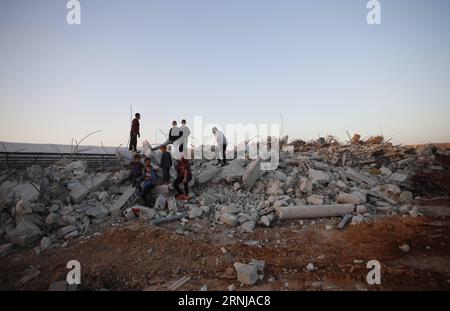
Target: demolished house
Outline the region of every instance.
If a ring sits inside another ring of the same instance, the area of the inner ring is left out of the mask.
[[[313,219],[326,224],[328,219],[338,219],[326,225],[331,229],[343,230],[345,226],[374,221],[392,215],[402,215],[406,217],[417,217],[421,213],[413,201],[431,189],[436,193],[449,193],[449,185],[438,181],[449,177],[449,151],[427,146],[418,148],[392,145],[379,136],[362,142],[357,134],[348,143],[342,144],[331,138],[310,142],[296,140],[288,144],[287,138],[281,139],[278,167],[274,170],[261,170],[262,159],[233,159],[226,167],[218,167],[209,159],[192,160],[191,200],[184,202],[174,200],[174,192],[169,185],[158,184],[143,198],[139,197],[137,190],[130,185],[128,163],[92,169],[82,160],[69,162],[62,160],[48,166],[31,165],[24,169],[11,169],[3,171],[0,176],[0,255],[5,255],[19,248],[34,248],[38,254],[50,248],[59,248],[81,239],[88,239],[93,233],[91,227],[103,223],[109,225],[119,222],[139,220],[154,225],[177,221],[182,223],[199,218],[209,221],[211,227],[222,227],[232,233],[238,231],[246,235],[259,227],[283,226],[283,221],[291,219]],[[256,266],[237,263],[235,267],[241,280],[247,284],[254,284],[258,277]],[[158,151],[151,154],[152,162],[158,165],[159,155]],[[177,229],[179,235],[189,232]]]

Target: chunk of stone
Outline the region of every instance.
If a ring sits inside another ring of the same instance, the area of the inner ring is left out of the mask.
[[[42,235],[41,229],[32,223],[26,221],[22,221],[24,222],[19,223],[16,227],[8,232],[6,236],[7,239],[12,242],[16,245],[20,247],[29,247],[34,245],[39,239]]]
[[[308,193],[308,194],[312,193],[313,189],[313,185],[311,181],[306,178],[302,178],[301,182],[300,183],[300,191],[303,193]]]
[[[253,188],[253,187],[261,175],[261,159],[259,156],[257,159],[253,161],[247,166],[243,176],[242,175],[242,180],[244,188],[248,190]]]
[[[312,195],[311,195],[307,198],[307,202],[313,205],[323,205],[324,201],[324,200],[323,196],[316,194]]]
[[[284,193],[281,187],[282,185],[280,181],[278,180],[273,180],[267,184],[266,190],[266,194],[275,196],[284,194]]]
[[[373,187],[377,184],[377,180],[374,178],[364,174],[360,173],[353,169],[348,167],[344,172],[347,178],[354,181],[358,183],[364,183],[368,185],[369,187]]]
[[[255,222],[253,221],[248,221],[244,222],[240,227],[246,232],[250,232],[249,233],[253,231],[255,227]]]
[[[315,184],[323,184],[328,183],[330,179],[329,175],[321,171],[312,169],[309,169],[308,173],[308,177],[314,185]]]
[[[343,192],[340,192],[336,198],[336,202],[342,204],[349,203],[357,205],[361,203],[361,201],[359,197],[355,195]]]
[[[261,220],[261,223],[265,225],[267,227],[269,227],[271,223],[270,219],[265,214],[263,217],[262,215],[260,222]]]
[[[117,217],[121,216],[122,212],[122,210],[133,204],[137,197],[137,192],[135,188],[131,187],[130,186],[119,198],[109,209],[111,216],[116,217]]]
[[[219,170],[220,169],[214,166],[210,166],[212,167],[209,167],[204,171],[200,173],[197,177],[197,181],[199,184],[203,184],[207,182],[213,178],[218,174]]]
[[[97,219],[102,219],[108,216],[109,212],[108,209],[105,208],[101,206],[90,207],[86,212],[86,215]]]
[[[69,225],[64,227],[63,227],[58,230],[57,235],[58,237],[62,237],[68,234],[69,233],[77,230],[77,227],[73,225]]]
[[[192,206],[190,210],[189,211],[189,218],[191,219],[196,218],[201,216],[203,212],[203,209],[199,207],[195,206]]]
[[[44,250],[48,248],[52,245],[51,239],[48,237],[43,237],[40,242],[40,246],[41,250]]]
[[[234,265],[236,272],[238,281],[244,284],[250,285],[254,285],[258,280],[258,276],[257,269],[254,265],[245,264],[238,262],[234,263]]]
[[[80,202],[86,198],[89,193],[90,190],[83,184],[79,182],[75,182],[77,183],[74,183],[69,186],[71,190],[69,194],[70,197],[72,201],[76,204],[80,203]]]
[[[219,218],[219,221],[223,223],[232,227],[236,227],[239,223],[237,216],[225,213],[222,213]]]

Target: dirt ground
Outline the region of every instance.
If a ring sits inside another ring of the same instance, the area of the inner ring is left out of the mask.
[[[0,259],[0,290],[47,290],[51,283],[64,280],[68,271],[65,264],[70,260],[78,260],[81,264],[82,280],[81,290],[163,290],[184,276],[191,276],[190,280],[177,290],[198,290],[205,284],[209,290],[226,290],[229,285],[234,284],[238,290],[450,290],[450,218],[391,216],[372,223],[349,226],[343,231],[327,230],[323,224],[308,225],[311,221],[305,221],[303,226],[297,221],[277,222],[273,228],[258,227],[251,235],[231,234],[229,230],[221,226],[210,228],[207,220],[190,220],[183,229],[190,234],[181,235],[174,232],[181,227],[179,222],[156,227],[139,221],[125,223],[97,229],[102,233],[89,239],[74,241],[67,248],[47,250],[37,256],[33,250],[18,251]],[[237,261],[248,263],[251,259],[266,260],[264,279],[253,286],[239,286],[232,264]],[[374,259],[381,263],[381,285],[368,285],[366,281],[368,270],[365,263]],[[41,273],[27,282],[21,282],[31,264]],[[319,270],[312,272],[304,272],[307,263],[313,263]],[[409,244],[410,252],[404,252],[398,248],[403,244]]]

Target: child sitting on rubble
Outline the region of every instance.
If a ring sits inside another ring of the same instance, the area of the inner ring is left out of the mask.
[[[152,189],[155,184],[157,176],[156,173],[155,169],[151,166],[151,162],[150,158],[146,158],[145,161],[145,167],[144,172],[143,181],[141,185],[141,194],[143,195],[145,194],[147,190]]]
[[[174,180],[173,185],[178,194],[177,193],[176,199],[179,200],[188,200],[191,198],[188,196],[189,190],[188,184],[191,179],[192,179],[192,175],[190,167],[188,160],[184,159],[183,155],[178,161],[177,159],[175,166],[177,174],[177,178]],[[181,183],[183,183],[184,189],[184,193],[180,190],[179,185]]]
[[[132,161],[130,163],[130,169],[131,169],[129,177],[130,182],[132,186],[139,188],[143,175],[143,169],[144,167],[141,161],[141,158],[139,154],[135,154],[133,157]]]
[[[160,149],[162,153],[161,156],[161,167],[163,175],[163,180],[164,184],[169,184],[170,180],[170,169],[172,165],[172,157],[170,153],[170,152],[167,151],[167,147],[166,146],[162,146]]]

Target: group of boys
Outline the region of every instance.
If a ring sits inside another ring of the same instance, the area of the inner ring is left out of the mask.
[[[190,134],[190,130],[186,125],[186,121],[182,120],[182,126],[178,129],[176,120],[172,122],[172,127],[169,132],[169,136],[165,143],[151,149],[154,151],[160,148],[161,154],[160,165],[162,172],[162,180],[164,184],[170,184],[171,177],[170,170],[173,164],[171,153],[167,149],[167,145],[172,145],[181,155],[177,156],[178,160],[175,161],[174,165],[177,175],[172,184],[177,193],[176,200],[190,200],[188,183],[192,180],[192,174],[189,162],[184,156],[187,152],[187,139]],[[132,124],[130,144],[130,151],[136,152],[130,164],[131,171],[130,176],[131,184],[139,190],[141,195],[144,196],[151,189],[155,186],[159,177],[155,168],[152,166],[150,158],[145,158],[144,166],[141,161],[141,157],[136,149],[136,145],[137,137],[140,136],[139,129],[139,123],[140,115],[136,114]],[[180,189],[180,184],[183,184],[184,192]]]

